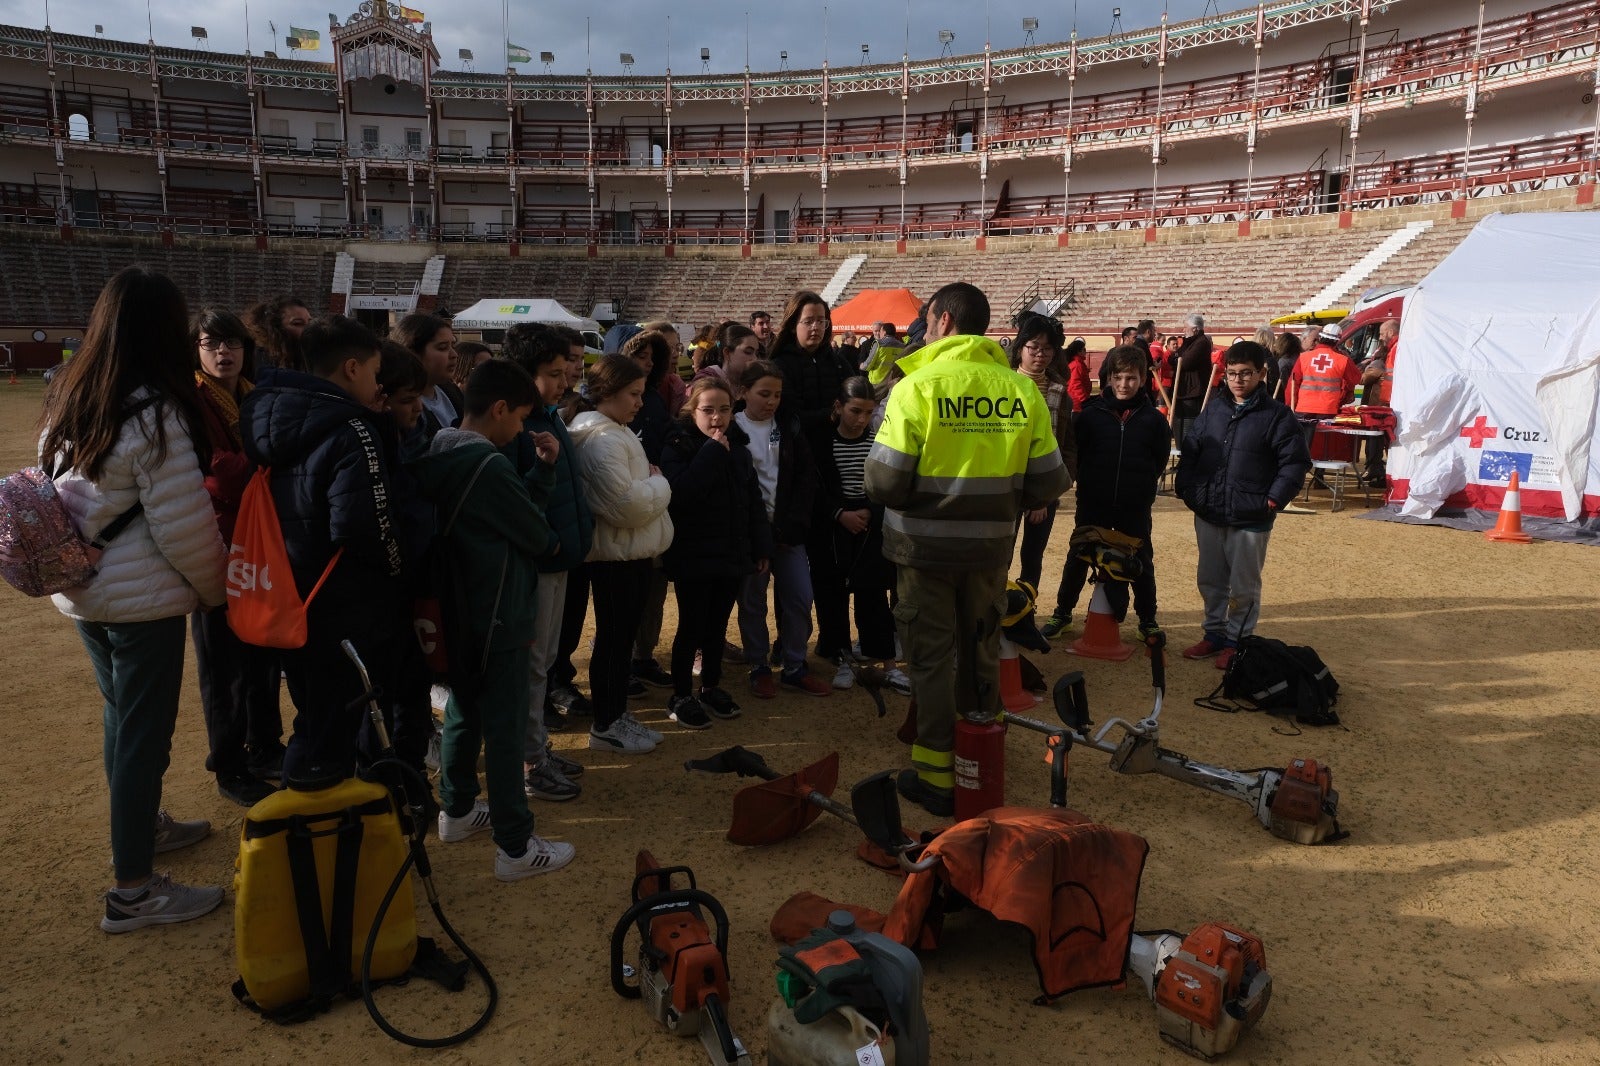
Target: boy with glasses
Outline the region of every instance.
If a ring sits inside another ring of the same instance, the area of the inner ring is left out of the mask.
[[[1297,419],[1287,406],[1271,397],[1265,383],[1268,351],[1256,342],[1238,341],[1224,353],[1225,397],[1204,407],[1183,441],[1175,482],[1176,493],[1194,513],[1198,552],[1197,583],[1205,605],[1204,637],[1182,653],[1188,659],[1214,658],[1217,669],[1227,669],[1240,640],[1251,632],[1258,617],[1262,570],[1273,522],[1278,511],[1297,496],[1312,462]]]

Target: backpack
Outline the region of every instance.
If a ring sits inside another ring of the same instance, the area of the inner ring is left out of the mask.
[[[242,496],[226,568],[227,624],[244,643],[266,648],[293,649],[304,647],[308,638],[306,611],[344,552],[341,546],[334,554],[311,591],[302,602],[293,575],[270,486],[270,468],[261,468],[255,473]]]
[[[1218,687],[1207,696],[1194,700],[1196,706],[1224,712],[1251,710],[1293,716],[1302,724],[1317,726],[1341,724],[1333,706],[1337,701],[1340,686],[1314,649],[1306,646],[1292,646],[1275,639],[1252,635],[1243,638]]]
[[[143,513],[143,501],[137,501],[109,523],[91,540],[85,540],[55,488],[53,472],[30,466],[0,479],[0,576],[29,597],[41,597],[84,586],[96,575],[98,562],[106,546]],[[157,402],[152,394],[123,409],[122,422],[137,415]]]
[[[491,451],[478,465],[458,497],[449,517],[437,532],[423,568],[418,594],[413,602],[413,628],[429,671],[437,678],[448,680],[451,670],[449,647],[452,634],[459,635],[458,610],[452,592],[457,586],[446,541],[467,499],[480,476],[496,453]]]
[[[86,541],[77,529],[50,476],[39,467],[27,467],[0,480],[0,576],[27,596],[40,597],[83,586],[96,575],[98,561],[106,546],[143,512],[143,502],[136,502],[110,522],[93,540]]]

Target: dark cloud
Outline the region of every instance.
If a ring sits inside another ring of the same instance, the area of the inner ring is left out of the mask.
[[[557,72],[580,73],[590,64],[597,73],[618,73],[620,52],[633,54],[636,74],[661,74],[669,64],[676,75],[701,73],[701,48],[710,49],[712,72],[741,71],[747,60],[754,71],[776,70],[786,49],[790,69],[815,68],[826,58],[833,67],[861,64],[861,44],[869,45],[871,63],[897,63],[904,52],[917,60],[940,55],[939,30],[953,31],[955,53],[981,52],[986,39],[997,51],[1023,45],[1022,18],[1039,18],[1038,43],[1066,40],[1074,26],[1074,5],[1030,0],[978,3],[973,0],[913,0],[908,7],[894,2],[782,4],[752,0],[693,0],[668,6],[652,0],[608,0],[603,4],[534,5],[517,0],[511,4],[509,40],[532,51],[536,62],[516,67],[519,71],[540,74],[539,51],[554,52]],[[101,0],[53,0],[48,11],[53,30],[90,35],[96,22],[104,25],[107,37],[144,42],[153,33],[158,45],[191,47],[190,26],[204,24],[212,50],[243,51],[246,37],[243,0],[176,13],[166,3],[152,5],[149,25],[144,5],[107,5]],[[437,48],[447,68],[459,68],[458,49],[471,49],[477,71],[504,70],[501,45],[502,7],[492,0],[411,0],[430,19]],[[287,55],[284,42],[291,24],[322,32],[323,48],[304,58],[328,60],[328,11],[345,20],[358,6],[346,0],[315,1],[258,0],[249,5],[250,48],[257,53],[270,48]],[[1166,9],[1172,22],[1201,17],[1208,5],[1202,0],[1121,0],[1122,26],[1129,30],[1157,24]],[[1080,37],[1101,36],[1110,30],[1112,3],[1078,3],[1075,18]],[[0,22],[31,27],[43,25],[44,0],[0,0]],[[1243,6],[1236,0],[1220,5],[1224,11]]]

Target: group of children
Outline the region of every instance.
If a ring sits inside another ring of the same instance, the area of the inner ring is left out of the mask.
[[[680,348],[669,327],[645,330],[585,370],[583,340],[570,330],[529,324],[508,330],[499,358],[477,357],[466,375],[447,321],[413,314],[382,339],[349,318],[314,318],[294,339],[289,358],[264,371],[238,401],[239,452],[248,467],[266,466],[299,590],[321,586],[309,604],[306,647],[276,655],[297,712],[281,766],[284,779],[348,771],[365,752],[357,676],[342,659],[340,643],[349,639],[377,666],[399,757],[421,767],[433,735],[430,682],[443,680],[449,692],[437,741],[440,840],[453,843],[487,830],[497,844],[496,875],[508,881],[561,868],[573,850],[536,834],[527,800],[576,798],[584,766],[553,751],[547,734],[587,715],[590,749],[642,756],[664,738],[628,710],[647,685],[671,684],[668,719],[691,731],[739,716],[742,707],[722,681],[728,625],[736,605],[751,694],[769,699],[783,688],[818,697],[851,684],[856,654],[884,661],[893,686],[910,686],[897,667],[889,599],[894,573],[874,544],[881,524],[861,485],[877,398],[863,377],[843,380],[826,416],[805,427],[784,408],[785,373],[765,358],[721,359],[675,390],[666,383]],[[437,598],[446,674],[431,670],[409,629],[414,600]],[[678,619],[668,673],[655,665],[650,617],[670,580]],[[576,691],[570,661],[591,604],[594,623],[587,698]],[[806,668],[813,601],[821,621],[818,651],[837,668],[831,684]],[[853,594],[860,639],[851,640],[848,605]],[[776,640],[768,627],[769,585],[775,605]],[[484,752],[484,796],[475,767]]]
[[[574,799],[584,766],[553,751],[547,733],[589,716],[589,749],[642,756],[664,739],[630,712],[628,699],[670,685],[669,720],[694,731],[742,713],[722,678],[725,658],[745,659],[751,694],[764,700],[784,689],[817,697],[851,686],[857,659],[882,661],[889,684],[907,694],[890,606],[896,573],[882,551],[882,509],[868,500],[863,477],[883,392],[833,349],[827,304],[813,292],[796,293],[769,342],[731,322],[690,382],[677,376],[678,337],[660,322],[586,369],[582,337],[564,328],[527,324],[508,330],[498,359],[482,348],[463,354],[446,319],[409,314],[384,339],[351,318],[309,316],[302,301],[282,297],[240,318],[208,308],[188,324],[190,388],[121,340],[142,309],[152,335],[186,318],[182,299],[161,276],[130,271],[107,287],[80,356],[46,401],[44,457],[79,478],[83,528],[103,526],[109,500],[138,497],[154,520],[187,530],[181,558],[170,535],[141,526],[107,550],[112,573],[134,549],[172,572],[172,596],[101,582],[56,602],[78,622],[106,698],[107,774],[112,784],[117,881],[102,925],[113,932],[199,916],[220,901],[220,891],[152,882],[150,855],[203,838],[207,822],[177,822],[157,808],[182,659],[171,662],[171,634],[160,628],[161,680],[125,693],[120,658],[153,659],[158,636],[146,620],[191,612],[214,771],[222,793],[248,806],[283,781],[339,778],[376,753],[362,723],[362,683],[340,648],[350,640],[375,669],[399,758],[420,768],[437,749],[441,841],[492,833],[498,878],[515,880],[563,868],[574,850],[537,834],[527,799]],[[1273,512],[1298,489],[1298,458],[1275,405],[1250,386],[1266,354],[1241,343],[1226,358],[1232,405],[1208,407],[1179,464],[1178,491],[1196,512],[1207,623],[1196,657],[1229,650],[1254,594]],[[1044,391],[1062,454],[1077,453],[1077,525],[1111,528],[1141,541],[1132,601],[1144,631],[1157,627],[1149,513],[1172,440],[1145,387],[1148,359],[1129,346],[1107,353],[1107,388],[1077,411],[1047,369],[1063,338],[1053,322],[1014,346],[1016,365]],[[274,653],[232,636],[220,594],[222,564],[246,481],[265,467],[296,586],[309,599],[305,646]],[[121,477],[130,424],[160,463],[188,462],[169,440],[192,442],[197,479],[181,507]],[[435,600],[445,666],[426,656],[413,628],[414,605]],[[592,601],[594,620],[588,698],[576,691],[572,660]],[[678,604],[668,672],[653,659],[668,582]],[[1082,588],[1083,569],[1069,562],[1052,625],[1060,628]],[[283,678],[296,711],[287,745],[280,747],[277,690]],[[831,684],[807,669],[815,608],[817,654],[837,669]],[[429,687],[445,680],[444,729],[436,732]],[[725,633],[737,607],[742,649],[729,649]],[[1025,538],[1024,559],[1043,555],[1040,538]]]

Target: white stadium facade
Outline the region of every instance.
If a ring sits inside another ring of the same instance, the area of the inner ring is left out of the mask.
[[[1597,167],[1600,10],[1592,0],[1288,0],[1125,33],[912,62],[730,75],[484,74],[445,69],[428,30],[402,21],[398,5],[370,2],[327,30],[333,63],[201,51],[0,25],[0,238],[9,277],[0,316],[6,338],[77,329],[106,271],[135,259],[170,266],[200,299],[241,305],[284,287],[299,290],[317,309],[458,307],[482,296],[558,296],[570,305],[616,299],[623,314],[700,321],[775,303],[795,287],[906,284],[922,295],[941,276],[965,276],[1000,289],[997,314],[1024,300],[1056,294],[1070,329],[1108,328],[1133,315],[1179,313],[1207,296],[1161,280],[1203,262],[1220,302],[1204,307],[1237,327],[1312,298],[1407,221],[1438,223],[1414,249],[1420,269],[1449,250],[1452,222],[1506,207],[1583,208],[1593,203]],[[1278,256],[1278,287],[1222,266]]]

